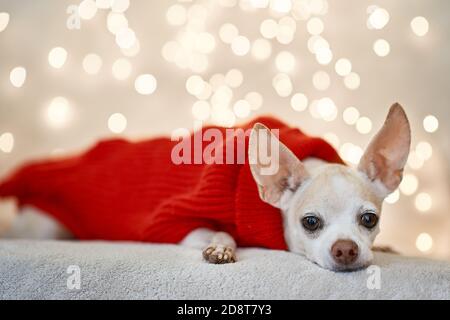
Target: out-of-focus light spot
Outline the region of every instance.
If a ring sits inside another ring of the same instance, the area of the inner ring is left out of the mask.
[[[148,74],[145,74],[138,76],[136,80],[135,81],[135,88],[138,93],[144,95],[150,95],[156,90],[157,86],[157,82],[156,78],[152,75]]]
[[[344,78],[344,83],[347,88],[351,90],[355,90],[359,88],[360,84],[360,78],[358,74],[354,72],[352,72]]]
[[[433,240],[431,236],[427,233],[420,233],[416,239],[416,246],[418,250],[425,253],[425,252],[429,252],[432,248],[433,244]]]
[[[219,109],[213,110],[213,112],[211,116],[212,120],[212,121],[218,125],[226,127],[231,127],[235,124],[236,120],[235,114],[230,110],[226,108],[222,108],[224,109]]]
[[[275,11],[281,13],[288,13],[292,8],[292,0],[271,0],[270,3],[270,8]]]
[[[83,60],[83,68],[85,72],[91,75],[99,74],[98,73],[101,68],[103,63],[101,57],[96,54],[87,54]]]
[[[123,28],[116,33],[116,42],[119,47],[123,49],[127,49],[131,48],[136,41],[136,37],[135,33],[132,29],[128,28]]]
[[[111,8],[111,0],[96,0],[96,4],[97,8],[102,9],[107,9]]]
[[[50,65],[54,68],[58,69],[62,68],[65,63],[67,59],[67,52],[64,48],[60,47],[55,47],[49,52],[48,59]]]
[[[406,195],[411,195],[415,193],[418,187],[418,180],[416,176],[412,174],[408,174],[404,175],[403,179],[399,187],[401,192]]]
[[[387,10],[383,8],[379,8],[377,7],[369,16],[368,21],[369,25],[375,29],[379,30],[385,27],[389,21],[390,20],[390,16]]]
[[[423,160],[427,160],[431,158],[432,157],[433,151],[432,147],[429,142],[424,141],[417,143],[415,150],[416,154]]]
[[[307,43],[308,49],[311,53],[316,54],[321,52],[322,51],[327,52],[327,50],[330,50],[329,42],[322,37],[320,36],[313,36],[309,38]]]
[[[115,79],[120,80],[126,80],[131,75],[132,67],[131,63],[126,59],[124,58],[118,58],[113,64],[112,69],[112,73]]]
[[[174,62],[175,60],[176,55],[180,48],[178,42],[174,41],[170,41],[166,43],[165,43],[163,47],[162,48],[161,53],[164,59],[169,62]]]
[[[427,193],[422,192],[417,195],[415,199],[415,205],[417,209],[418,210],[422,212],[426,212],[430,210],[432,206],[432,200],[431,196]]]
[[[271,19],[267,19],[263,21],[260,26],[260,32],[263,37],[268,39],[272,39],[276,37],[278,32],[278,24],[275,20]]]
[[[241,71],[237,69],[230,69],[225,76],[225,84],[232,88],[236,88],[240,86],[243,82],[244,79]]]
[[[268,40],[264,39],[258,39],[253,42],[253,43],[251,51],[253,57],[257,60],[265,60],[269,58],[272,52],[272,48],[271,44]]]
[[[235,114],[238,118],[245,118],[249,116],[251,111],[250,104],[245,100],[239,100],[237,101],[236,101],[233,107],[233,110]]]
[[[273,77],[272,84],[276,91],[278,95],[282,97],[286,97],[290,95],[292,92],[293,86],[290,77],[286,74],[282,73],[278,73],[274,78]]]
[[[320,117],[324,120],[329,122],[335,120],[337,116],[337,108],[333,100],[327,97],[319,100],[317,106],[317,110]]]
[[[424,160],[420,155],[419,157],[418,153],[414,150],[410,152],[407,163],[411,169],[417,170],[420,169],[423,165],[424,164]]]
[[[237,0],[218,0],[218,2],[220,6],[230,8],[236,6],[237,2]],[[189,1],[191,0],[187,0],[185,1]]]
[[[339,148],[340,141],[338,137],[335,133],[331,132],[329,132],[324,134],[324,139],[329,143],[335,148]]]
[[[128,28],[128,21],[126,17],[123,14],[119,13],[110,12],[107,17],[107,27],[109,31],[113,34],[117,34],[120,30]]]
[[[26,77],[27,73],[25,68],[23,67],[15,67],[10,73],[10,81],[13,86],[17,88],[18,88],[22,87],[26,80]]]
[[[212,90],[215,91],[222,86],[225,85],[225,76],[222,74],[219,73],[212,75],[210,79],[209,80],[210,85],[212,86]]]
[[[307,3],[303,1],[294,1],[292,9],[292,13],[293,17],[297,20],[307,20],[311,15],[311,10]]]
[[[249,52],[250,48],[250,44],[249,39],[243,36],[239,36],[232,40],[231,46],[232,50],[235,55],[242,56],[246,55]]]
[[[208,100],[212,93],[212,87],[209,83],[205,82],[204,83],[204,87],[202,91],[198,94],[195,96],[200,100]]]
[[[385,57],[386,56],[390,53],[390,43],[383,39],[379,39],[375,41],[373,45],[373,49],[376,54],[381,57]]]
[[[249,104],[251,109],[251,110],[255,110],[260,109],[263,103],[263,98],[260,93],[256,92],[250,92],[246,94],[245,99]]]
[[[56,97],[50,103],[46,110],[46,119],[49,125],[54,128],[61,128],[66,126],[71,120],[73,111],[72,110],[67,99],[62,97]]]
[[[358,164],[363,154],[363,150],[358,146],[355,145],[351,143],[344,143],[339,149],[339,153],[342,158],[343,159],[355,165]]]
[[[214,37],[211,33],[203,32],[199,34],[198,35],[195,42],[195,49],[199,52],[204,54],[208,54],[212,52],[216,46],[216,42]]]
[[[372,129],[372,122],[369,118],[365,117],[362,117],[358,119],[356,123],[356,127],[357,131],[361,133],[361,134],[365,134],[369,133]]]
[[[317,17],[312,17],[307,23],[307,28],[308,32],[312,35],[318,35],[322,33],[324,29],[324,27],[323,23],[321,19]]]
[[[439,122],[437,118],[435,116],[431,115],[428,115],[424,118],[423,123],[424,128],[427,132],[431,133],[435,132],[438,128],[439,126]]]
[[[140,43],[138,39],[136,39],[133,44],[130,48],[121,48],[121,52],[124,53],[122,54],[128,57],[133,57],[139,54],[140,50]]]
[[[129,9],[130,4],[130,0],[111,0],[111,8],[113,12],[122,13]]]
[[[308,105],[308,99],[305,94],[299,93],[295,93],[291,98],[291,99],[290,103],[292,108],[296,111],[302,111],[306,109]]]
[[[290,26],[286,25],[280,25],[278,29],[278,30],[276,38],[279,43],[284,44],[288,44],[292,42],[294,38],[294,31]]]
[[[320,100],[314,100],[310,102],[309,107],[309,111],[312,117],[316,119],[320,119],[321,116],[320,115],[318,111],[318,101]]]
[[[204,80],[199,76],[197,75],[193,75],[189,77],[186,82],[186,91],[192,95],[198,95],[204,90],[205,84]]]
[[[114,113],[109,117],[108,122],[108,127],[111,132],[118,134],[124,132],[127,126],[127,120],[125,116],[123,114],[119,113]]]
[[[225,43],[230,44],[231,44],[234,39],[239,36],[239,32],[238,28],[234,25],[230,23],[225,23],[220,27],[219,34],[220,39]]]
[[[194,53],[191,57],[189,64],[190,69],[194,72],[197,73],[201,73],[205,71],[208,67],[209,63],[207,58],[205,54]]]
[[[345,76],[349,75],[352,70],[352,66],[351,62],[348,59],[342,58],[338,60],[337,61],[335,65],[335,70],[337,74],[341,76]]]
[[[426,18],[425,18],[421,16],[420,16],[413,18],[410,24],[412,30],[416,35],[421,37],[426,35],[428,33],[429,29],[429,24]]]
[[[225,85],[222,85],[216,90],[211,98],[211,102],[213,106],[228,106],[228,105],[231,101],[233,97],[233,92],[230,88]]]
[[[4,31],[7,27],[9,23],[10,17],[8,13],[4,12],[0,12],[0,32]]]
[[[400,196],[400,193],[398,189],[395,190],[395,191],[388,195],[385,199],[386,202],[390,204],[394,204],[395,203],[399,200]]]
[[[187,18],[187,11],[184,6],[178,4],[174,4],[176,5],[173,5],[167,10],[166,17],[169,24],[175,26],[180,26],[184,24],[186,22]]]
[[[197,101],[193,104],[192,109],[192,113],[195,119],[200,121],[204,121],[208,119],[210,117],[211,109],[210,104],[206,101]]]
[[[295,67],[296,62],[294,57],[292,53],[285,51],[281,51],[277,56],[275,60],[275,62],[277,69],[281,72],[287,73],[292,72]]]
[[[78,13],[80,18],[85,20],[89,20],[93,18],[96,14],[98,9],[96,4],[94,0],[83,0],[79,5],[78,9]]]
[[[323,47],[323,48],[318,49],[315,51],[316,59],[318,63],[323,65],[327,65],[331,62],[333,58],[333,54],[331,50],[328,48]]]
[[[324,71],[316,71],[318,72],[314,73],[312,81],[314,86],[317,90],[323,91],[328,89],[330,85],[330,76]]]
[[[0,135],[0,151],[4,152],[5,153],[11,153],[14,147],[14,137],[12,133],[7,132]]]
[[[343,119],[345,123],[349,125],[353,125],[356,124],[357,120],[359,119],[360,115],[359,111],[355,108],[353,107],[349,107],[345,109],[343,113]]]

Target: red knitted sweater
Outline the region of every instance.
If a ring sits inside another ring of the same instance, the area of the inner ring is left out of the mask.
[[[32,205],[46,212],[58,220],[80,239],[127,240],[163,243],[178,243],[192,230],[202,227],[225,231],[231,234],[239,246],[254,246],[275,249],[286,249],[280,211],[261,201],[247,161],[243,164],[174,164],[171,160],[172,148],[179,143],[165,137],[137,142],[130,142],[119,139],[101,142],[84,154],[64,159],[45,161],[24,166],[0,185],[0,197],[15,196],[21,205]],[[279,129],[280,140],[291,149],[298,158],[315,157],[331,162],[342,162],[335,150],[322,139],[306,136],[299,130],[270,117],[261,117],[241,127],[245,130],[260,122],[272,129]],[[245,138],[245,149],[248,145],[248,137]],[[223,134],[226,129],[218,128]],[[193,135],[203,134],[200,130]],[[203,148],[209,144],[204,141]]]

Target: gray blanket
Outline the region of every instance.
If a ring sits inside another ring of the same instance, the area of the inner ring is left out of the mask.
[[[1,240],[0,245],[0,298],[5,299],[247,299],[450,299],[450,263],[380,253],[376,253],[374,267],[354,272],[338,273],[322,269],[301,256],[286,252],[257,249],[241,249],[237,251],[238,263],[225,265],[213,265],[202,262],[201,251],[173,245],[138,244],[134,243]]]

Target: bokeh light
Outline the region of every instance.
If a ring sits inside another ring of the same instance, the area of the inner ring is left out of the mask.
[[[23,86],[26,80],[27,73],[25,68],[23,67],[15,67],[10,73],[10,81],[13,86],[17,88],[19,88]]]
[[[120,80],[125,80],[129,78],[131,74],[132,70],[132,66],[128,59],[123,58],[119,58],[113,63],[112,68],[112,73],[115,79]]]
[[[415,193],[418,187],[419,182],[416,176],[412,174],[405,174],[399,187],[401,192],[406,195],[411,195]]]
[[[383,39],[379,39],[374,42],[373,49],[377,56],[383,57],[387,56],[390,52],[390,43]]]
[[[435,116],[431,115],[427,115],[424,119],[423,122],[423,126],[426,132],[432,133],[434,132],[438,129],[439,125],[439,122],[437,118]]]
[[[307,108],[308,104],[308,99],[305,94],[301,93],[295,93],[291,98],[291,99],[290,103],[292,108],[296,111],[303,111]]]
[[[416,246],[418,250],[425,253],[430,251],[432,249],[433,245],[433,240],[431,236],[427,233],[422,233],[418,235],[416,239]]]
[[[123,114],[119,113],[114,113],[109,117],[108,122],[108,127],[111,132],[118,134],[124,132],[127,126],[127,120],[125,116]]]
[[[10,17],[9,13],[5,12],[0,12],[0,32],[4,31],[7,27],[9,23]]]
[[[149,74],[144,74],[139,76],[138,76],[135,81],[135,88],[138,93],[144,95],[150,95],[155,91],[157,87],[157,83],[156,79],[153,75]]]
[[[72,119],[73,111],[67,99],[63,97],[55,97],[50,103],[46,110],[45,114],[46,120],[50,127],[57,129],[63,128],[69,124]]]
[[[420,16],[413,18],[410,24],[412,30],[416,35],[420,37],[424,36],[428,33],[429,29],[429,24],[427,19],[421,16]]]
[[[415,200],[415,205],[417,209],[418,210],[422,212],[426,212],[430,210],[432,206],[432,200],[431,196],[428,193],[422,192],[418,194],[417,193]]]
[[[55,47],[49,52],[48,59],[50,65],[54,68],[59,69],[63,67],[66,62],[68,54],[67,52],[64,48],[60,47]]]
[[[100,56],[96,54],[87,54],[83,60],[83,68],[85,72],[91,75],[93,75],[98,74],[102,66],[103,62]]]
[[[6,132],[0,135],[0,151],[4,152],[5,153],[11,153],[14,147],[14,138],[13,134],[9,132]]]

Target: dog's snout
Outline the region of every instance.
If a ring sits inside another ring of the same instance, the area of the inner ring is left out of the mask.
[[[357,244],[353,241],[349,240],[337,240],[331,248],[331,254],[334,260],[338,263],[342,265],[347,265],[351,264],[356,261],[359,252]]]

